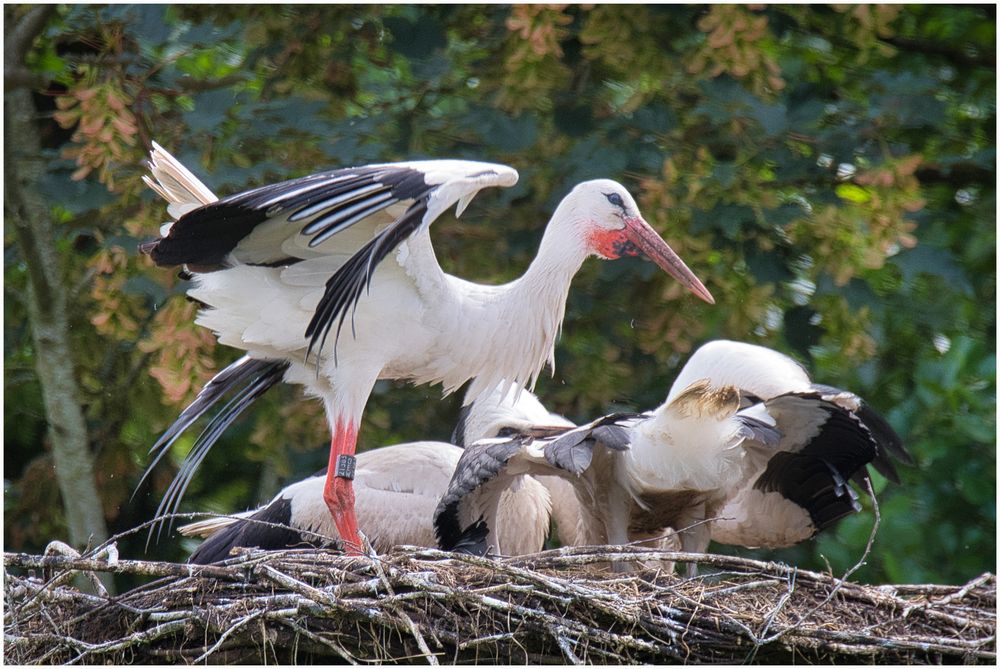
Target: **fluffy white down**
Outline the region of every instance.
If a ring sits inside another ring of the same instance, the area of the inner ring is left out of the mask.
[[[744,453],[741,447],[742,439],[738,434],[739,425],[733,418],[734,412],[726,412],[721,415],[708,411],[698,414],[680,411],[666,403],[655,411],[653,417],[639,423],[633,428],[631,449],[622,456],[623,466],[618,468],[617,477],[620,484],[631,493],[684,490],[716,490],[734,485],[740,478]]]
[[[520,482],[502,493],[499,503],[496,524],[496,532],[499,542],[500,553],[504,555],[523,555],[538,552],[543,548],[545,540],[550,528],[551,500],[548,490],[543,484],[533,477],[522,477]]]
[[[466,417],[464,438],[466,445],[487,436],[496,435],[500,429],[508,427],[528,429],[534,426],[544,426],[573,428],[575,424],[560,415],[550,412],[532,392],[524,389],[518,385],[508,384],[505,379],[501,384],[482,394],[473,402]],[[465,404],[471,403],[467,396]]]
[[[503,382],[490,391],[479,396],[471,406],[465,421],[464,441],[467,445],[487,436],[497,434],[502,428],[509,427],[526,430],[536,426],[573,428],[575,424],[562,416],[550,412],[533,393],[519,386]],[[545,540],[544,534],[539,534],[539,529],[547,529],[549,524],[545,496],[534,487],[537,483],[527,482],[532,479],[543,487],[547,493],[548,507],[556,524],[560,543],[564,545],[583,545],[582,536],[578,528],[581,515],[581,507],[572,483],[556,475],[519,476],[522,496],[537,499],[536,508],[518,524],[531,529],[521,545],[513,546],[508,539],[504,546],[511,545],[510,555],[538,551]],[[500,498],[501,524],[509,524],[503,514],[512,499]],[[517,521],[518,509],[525,509],[524,503],[511,506],[513,520]]]

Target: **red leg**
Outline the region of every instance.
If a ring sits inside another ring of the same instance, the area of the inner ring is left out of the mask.
[[[361,544],[355,512],[355,500],[353,490],[353,479],[337,476],[337,465],[338,457],[343,454],[353,456],[356,448],[357,428],[349,421],[343,423],[338,418],[332,439],[328,471],[324,492],[324,498],[344,545],[345,551],[350,554],[361,554]]]

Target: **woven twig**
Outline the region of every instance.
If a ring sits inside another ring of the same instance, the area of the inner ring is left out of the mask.
[[[8,663],[247,662],[569,663],[790,662],[912,663],[923,662],[995,662],[996,578],[987,573],[964,585],[868,586],[779,564],[718,555],[694,555],[628,547],[591,547],[555,550],[516,558],[491,559],[406,547],[380,557],[347,557],[332,551],[300,550],[268,553],[248,551],[222,565],[195,567],[158,562],[5,554],[5,659]],[[96,571],[147,575],[158,580],[115,597],[86,594],[66,582],[63,573]],[[639,561],[697,562],[703,575],[690,579],[644,569],[624,574],[609,571],[607,564]]]

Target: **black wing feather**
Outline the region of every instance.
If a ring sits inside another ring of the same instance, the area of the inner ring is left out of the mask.
[[[208,271],[226,268],[226,257],[259,225],[269,220],[286,215],[291,223],[302,222],[301,235],[314,236],[309,245],[314,246],[340,230],[362,219],[357,214],[363,209],[366,216],[382,210],[399,201],[426,197],[433,188],[426,184],[423,173],[414,169],[391,166],[367,166],[328,171],[261,187],[229,196],[191,211],[175,222],[166,236],[143,247],[158,265],[167,266],[186,264]]]
[[[150,449],[150,454],[157,453],[145,471],[138,485],[142,484],[180,435],[211,409],[228,393],[244,384],[264,379],[271,381],[269,387],[280,381],[288,366],[287,362],[257,359],[244,356],[222,370],[209,381],[194,400],[167,429]]]
[[[778,452],[770,459],[765,470],[754,483],[754,488],[766,492],[776,492],[808,511],[817,530],[823,530],[841,518],[860,509],[856,495],[847,482],[875,458],[878,448],[875,438],[855,414],[835,404],[822,400],[817,396],[815,400],[827,414],[818,434],[798,452]],[[796,394],[807,398],[811,395]]]
[[[857,412],[859,418],[870,430],[879,446],[877,455],[872,463],[876,470],[891,481],[898,484],[900,480],[892,460],[892,457],[909,466],[914,466],[916,463],[910,453],[906,450],[900,437],[891,426],[888,421],[862,400],[861,404]]]
[[[552,466],[577,475],[581,474],[589,467],[593,457],[594,446],[602,445],[613,450],[623,451],[629,449],[630,437],[628,430],[619,423],[640,417],[642,414],[624,413],[615,413],[604,417],[588,425],[573,429],[545,445],[543,450],[546,459]]]
[[[376,266],[403,240],[421,225],[427,209],[427,201],[425,197],[412,205],[402,217],[367,243],[344,264],[327,282],[325,291],[307,328],[305,336],[310,338],[307,354],[307,360],[314,349],[318,351],[322,350],[330,330],[336,321],[337,325],[334,341],[338,340],[349,310],[355,306],[363,291],[369,286]]]
[[[305,336],[310,339],[307,354],[322,350],[332,326],[336,323],[335,343],[339,338],[348,313],[357,303],[364,289],[370,286],[375,267],[403,240],[424,223],[429,197],[436,187],[427,184],[424,173],[413,168],[385,165],[336,170],[303,177],[233,195],[195,209],[175,222],[166,237],[141,247],[159,265],[186,265],[205,271],[225,269],[228,255],[261,223],[284,216],[291,226],[301,226],[298,233],[310,238],[307,245],[314,247],[361,220],[402,201],[414,201],[405,213],[366,244],[330,277],[323,296],[306,330]],[[265,260],[259,264],[270,265],[272,260],[286,261],[283,257]]]
[[[302,547],[325,547],[333,543],[321,540],[311,533],[304,533],[295,527],[291,513],[291,499],[279,497],[266,506],[247,518],[241,519],[228,526],[206,539],[189,557],[188,562],[194,564],[208,564],[222,561],[230,557],[230,553],[235,547],[258,548],[265,550],[277,550]]]
[[[778,492],[784,497],[807,511],[817,531],[822,531],[844,517],[860,510],[856,494],[833,465],[821,459],[805,456],[800,453],[781,452],[772,457],[765,472],[760,477],[754,487],[765,492]]]
[[[151,449],[150,453],[157,452],[140,481],[140,485],[169,450],[178,437],[197,420],[215,406],[232,390],[236,394],[222,407],[201,433],[166,492],[156,512],[156,517],[160,522],[151,527],[150,538],[154,527],[158,527],[157,536],[162,532],[165,517],[174,512],[199,465],[221,435],[252,403],[269,389],[280,382],[289,366],[287,362],[251,359],[245,356],[216,375]]]
[[[434,527],[439,546],[443,550],[454,550],[459,543],[468,538],[469,528],[463,528],[459,520],[460,504],[471,494],[483,485],[495,479],[511,459],[530,438],[518,437],[500,442],[493,441],[473,443],[467,447],[458,462],[447,491],[440,501],[434,513]]]
[[[458,538],[451,550],[456,553],[480,556],[486,556],[489,547],[487,542],[489,533],[489,529],[484,519],[480,518],[477,522],[467,528]]]
[[[900,437],[891,426],[887,420],[862,399],[858,397],[859,407],[855,413],[864,425],[868,428],[878,445],[878,451],[874,459],[871,463],[878,472],[894,483],[899,484],[900,480],[893,462],[893,457],[909,467],[916,464],[910,453],[906,450]],[[833,395],[843,394],[849,392],[838,388],[822,384],[813,384],[814,388],[821,393]]]

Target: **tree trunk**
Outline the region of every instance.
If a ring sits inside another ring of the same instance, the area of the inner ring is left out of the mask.
[[[72,544],[80,548],[90,541],[98,543],[107,539],[107,529],[94,475],[94,466],[71,353],[67,312],[67,291],[58,259],[48,207],[37,186],[45,171],[37,129],[33,123],[36,112],[30,91],[22,89],[5,91],[4,105],[5,159],[5,216],[13,226],[29,277],[27,301],[35,354],[36,371],[41,385],[54,464]],[[23,57],[35,35],[45,24],[37,7],[26,15],[12,31],[5,49],[5,68],[23,68]]]

